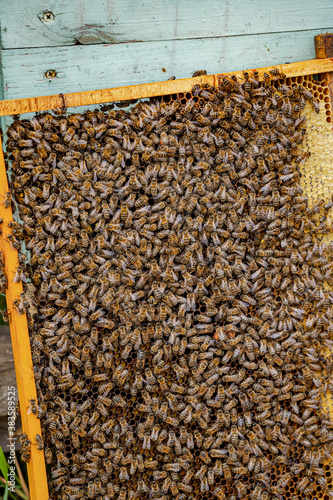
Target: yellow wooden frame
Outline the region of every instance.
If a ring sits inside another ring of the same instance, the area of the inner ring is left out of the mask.
[[[1,139],[0,137],[0,215],[3,219],[2,232],[0,239],[0,249],[3,253],[5,269],[8,282],[6,293],[7,309],[10,316],[10,327],[17,383],[20,405],[20,409],[23,432],[27,434],[31,442],[31,458],[27,465],[29,480],[30,500],[45,500],[49,499],[45,465],[44,452],[37,449],[36,440],[36,434],[42,435],[40,421],[32,412],[28,414],[29,400],[33,399],[37,401],[37,397],[31,353],[27,319],[25,314],[19,314],[13,306],[13,301],[18,298],[23,291],[22,283],[12,282],[19,264],[17,251],[11,245],[7,237],[12,232],[7,223],[13,221],[12,207],[6,208],[3,202],[5,194],[8,190],[8,185]]]
[[[25,314],[19,315],[13,306],[13,302],[23,290],[22,283],[12,282],[18,263],[18,253],[11,245],[7,238],[11,231],[7,224],[14,219],[11,208],[6,208],[2,202],[8,189],[8,185],[3,150],[0,138],[0,215],[4,220],[2,227],[2,237],[0,237],[0,248],[3,252],[5,263],[5,270],[8,280],[8,287],[6,292],[7,306],[10,316],[11,334],[22,421],[23,432],[27,434],[32,443],[31,448],[31,458],[28,464],[29,485],[31,500],[45,500],[49,499],[44,452],[37,450],[35,434],[41,434],[40,422],[33,413],[27,413],[30,399],[37,399],[30,345],[27,318]],[[0,101],[0,116],[4,116],[34,112],[44,111],[57,108],[99,104],[110,102],[121,101],[164,95],[190,92],[194,84],[207,83],[213,85],[217,85],[221,77],[229,75],[243,76],[243,71],[238,72],[207,75],[192,78],[131,86],[74,93],[31,98]],[[333,58],[325,58],[297,62],[276,67],[288,77],[294,77],[319,73],[333,72]],[[272,69],[272,66],[256,69],[260,76]]]

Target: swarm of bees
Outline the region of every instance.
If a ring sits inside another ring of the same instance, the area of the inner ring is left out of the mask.
[[[323,463],[332,457],[333,443],[332,423],[323,400],[325,393],[333,394],[331,354],[333,340],[332,245],[321,242],[321,235],[332,231],[326,217],[332,202],[310,205],[300,186],[300,165],[309,154],[301,149],[305,132],[303,110],[308,100],[318,112],[319,106],[311,92],[301,85],[286,85],[277,69],[260,79],[257,73],[244,73],[244,79],[221,77],[219,86],[196,85],[186,101],[157,98],[137,103],[130,111],[115,109],[68,115],[45,113],[28,120],[15,120],[9,130],[7,147],[12,163],[11,191],[23,224],[12,236],[11,244],[19,248],[22,237],[31,255],[29,265],[22,259],[14,279],[34,283],[36,315],[32,318],[20,298],[16,299],[28,314],[38,401],[30,401],[30,411],[41,420],[44,442],[37,439],[51,468],[51,499],[74,500],[81,498],[131,500],[141,498],[186,500],[197,498],[281,500],[287,487],[292,498],[308,498],[316,492],[331,495]]]

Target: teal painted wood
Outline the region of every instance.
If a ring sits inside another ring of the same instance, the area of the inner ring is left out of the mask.
[[[73,45],[76,41],[82,44],[187,39],[272,33],[290,32],[298,30],[313,30],[324,31],[333,25],[333,0],[234,0],[75,0],[4,0],[0,0],[0,17],[2,48],[13,48]],[[43,17],[46,12],[51,12],[55,15],[53,21]]]
[[[303,31],[294,33],[244,36],[195,40],[177,40],[169,42],[152,42],[110,45],[75,46],[56,48],[26,49],[6,50],[2,52],[2,61],[4,77],[4,98],[9,99],[114,87],[165,80],[174,74],[177,78],[190,77],[194,70],[206,69],[209,74],[285,63],[314,58],[314,37],[318,31]],[[46,79],[44,75],[47,70],[55,70],[58,76],[51,80]]]

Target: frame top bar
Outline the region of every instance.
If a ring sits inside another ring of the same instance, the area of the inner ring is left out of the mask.
[[[135,99],[186,92],[190,92],[192,88],[195,84],[207,83],[213,85],[217,85],[220,77],[230,75],[243,76],[243,71],[233,72],[202,76],[190,78],[143,84],[131,86],[64,94],[0,101],[0,116],[17,115],[25,113],[45,111],[63,107],[70,107],[94,105],[119,101],[125,101]],[[274,67],[276,67],[288,77],[294,77],[319,73],[329,72],[333,72],[333,58],[327,58],[323,59],[314,59],[287,64],[262,68],[256,68],[247,71],[258,71],[260,76]]]

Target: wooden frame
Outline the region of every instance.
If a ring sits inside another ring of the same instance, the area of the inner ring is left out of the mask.
[[[49,499],[44,455],[43,451],[37,450],[35,434],[41,434],[40,422],[32,412],[28,414],[29,400],[37,398],[29,338],[27,318],[25,314],[19,315],[13,306],[13,302],[23,290],[22,283],[12,282],[18,265],[18,255],[16,250],[12,247],[7,238],[10,233],[9,222],[13,220],[12,208],[6,208],[2,201],[8,189],[8,184],[2,145],[0,141],[0,215],[4,220],[2,227],[2,238],[0,238],[0,248],[3,252],[8,283],[6,294],[8,309],[10,315],[11,333],[16,374],[20,403],[23,430],[28,436],[32,443],[31,448],[31,458],[28,464],[29,485],[31,500],[45,500]],[[216,86],[220,78],[229,75],[235,75],[242,78],[243,72],[239,72],[201,76],[192,78],[108,89],[14,100],[0,101],[0,116],[4,116],[34,112],[44,111],[57,108],[99,104],[116,101],[122,101],[164,95],[190,92],[193,86],[198,83],[208,83]],[[330,74],[333,70],[333,58],[327,58],[326,53],[321,52],[322,58],[304,61],[278,66],[279,70],[288,77],[294,77],[319,73]],[[259,76],[268,71],[273,67],[258,68]]]
[[[224,75],[235,75],[242,78],[243,72],[241,71],[229,73],[209,75],[191,78],[144,84],[132,86],[72,93],[21,99],[7,100],[0,101],[0,116],[4,116],[43,111],[64,107],[71,107],[93,105],[111,102],[121,101],[186,92],[190,92],[194,84],[201,83],[208,83],[212,85],[217,85],[219,78]],[[292,77],[333,71],[333,58],[325,58],[323,59],[314,59],[276,66],[288,77]],[[259,76],[268,71],[273,67],[258,68]]]
[[[0,216],[3,220],[1,227],[2,233],[0,240],[0,249],[3,253],[5,269],[8,282],[6,293],[7,308],[10,319],[10,328],[17,384],[20,404],[20,409],[23,432],[27,435],[31,442],[31,456],[27,466],[28,471],[30,496],[31,500],[45,500],[49,498],[44,454],[43,450],[37,450],[36,439],[36,434],[42,435],[40,421],[32,412],[28,413],[31,399],[37,401],[37,397],[29,337],[27,318],[26,314],[19,314],[13,306],[13,301],[18,298],[23,291],[22,282],[12,282],[18,266],[18,252],[12,246],[7,237],[12,232],[8,225],[13,219],[11,207],[7,208],[3,202],[5,195],[8,190],[8,184],[2,145],[0,137]]]

